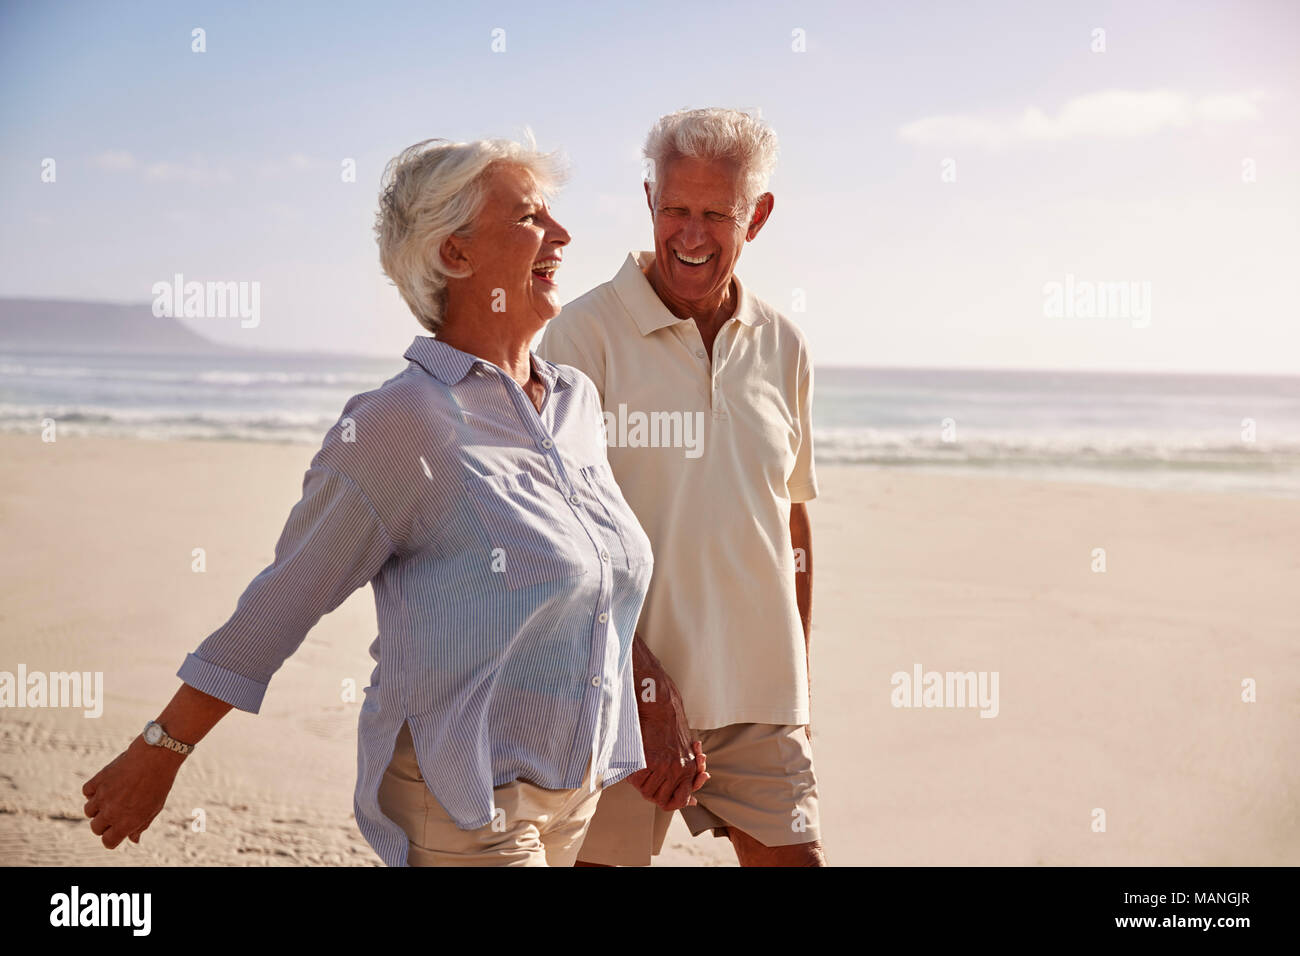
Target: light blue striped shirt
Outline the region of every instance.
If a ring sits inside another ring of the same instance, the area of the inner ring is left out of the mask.
[[[409,721],[420,768],[434,796],[463,830],[487,825],[493,814],[492,788],[519,778],[549,789],[573,789],[582,785],[589,764],[607,787],[644,767],[631,658],[632,638],[652,571],[650,543],[620,492],[607,463],[601,404],[591,380],[575,369],[531,358],[547,392],[541,412],[502,368],[426,336],[418,336],[405,354],[411,364],[377,389],[351,397],[305,474],[302,499],[291,510],[271,563],[246,588],[231,618],[190,653],[177,674],[184,682],[241,710],[257,713],[271,677],[319,619],[368,581],[374,586],[379,633],[369,650],[376,663],[360,712],[355,813],[361,832],[387,865],[406,865],[407,834],[379,811],[378,789],[403,721]]]

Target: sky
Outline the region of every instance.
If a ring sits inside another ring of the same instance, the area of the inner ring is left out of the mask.
[[[1244,0],[1119,3],[755,3],[0,3],[0,295],[148,303],[159,280],[258,282],[261,316],[253,328],[235,317],[187,320],[210,339],[255,348],[399,354],[421,330],[380,268],[372,229],[381,173],[388,158],[420,139],[534,136],[567,157],[570,181],[551,207],[573,237],[559,278],[566,301],[613,276],[630,250],[653,247],[641,181],[641,143],[657,116],[686,107],[725,106],[758,111],[780,138],[773,218],[742,254],[737,271],[747,287],[802,326],[817,365],[1300,373],[1300,105],[1300,3]],[[1118,315],[1088,303],[1104,286],[1130,293]]]

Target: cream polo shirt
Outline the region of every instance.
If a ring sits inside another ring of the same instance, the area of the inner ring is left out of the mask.
[[[809,722],[806,649],[794,587],[795,567],[789,527],[790,505],[816,497],[811,421],[812,367],[804,336],[793,323],[737,283],[737,310],[716,335],[711,363],[694,320],[678,320],[658,298],[643,271],[653,260],[653,252],[631,253],[616,276],[567,305],[548,326],[538,351],[548,361],[577,367],[592,379],[602,400],[610,465],[620,488],[653,545],[654,571],[638,626],[638,632],[679,687],[691,728],[710,729],[737,723],[805,724]]]

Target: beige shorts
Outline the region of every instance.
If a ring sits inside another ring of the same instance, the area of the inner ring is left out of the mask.
[[[408,726],[404,724],[398,736],[393,757],[381,781],[378,796],[381,811],[405,831],[410,842],[407,860],[408,866],[572,866],[602,791],[591,791],[590,767],[581,787],[571,790],[550,790],[519,780],[494,788],[492,801],[498,815],[494,822],[474,830],[460,830],[433,795],[420,772]]]
[[[680,811],[693,836],[712,829],[715,836],[726,836],[725,827],[735,827],[767,847],[812,843],[820,838],[817,787],[810,744],[803,726],[748,723],[690,733],[703,744],[710,780],[694,794],[699,804]],[[628,779],[603,791],[578,858],[587,863],[629,866],[650,866],[652,856],[660,853],[673,814],[646,800]]]

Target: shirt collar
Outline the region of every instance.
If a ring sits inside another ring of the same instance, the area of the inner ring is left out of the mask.
[[[479,357],[447,345],[432,336],[417,335],[404,354],[405,358],[418,364],[426,371],[448,386],[456,385],[464,379],[474,365],[481,364],[489,369],[505,374],[499,367]],[[577,383],[571,371],[544,360],[530,352],[530,358],[533,368],[549,390],[566,388]]]
[[[691,320],[680,319],[671,312],[658,296],[644,272],[654,260],[654,251],[630,252],[626,261],[613,280],[613,288],[642,334],[647,335],[661,328]],[[745,289],[740,279],[733,272],[737,293],[737,306],[732,316],[746,326],[758,326],[768,321],[768,317],[755,306],[754,299]]]

